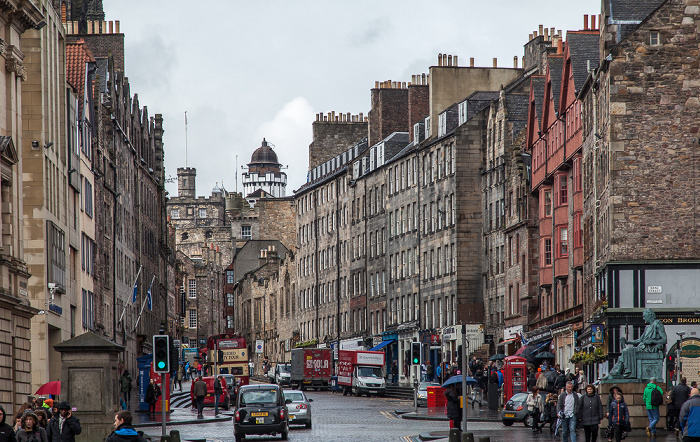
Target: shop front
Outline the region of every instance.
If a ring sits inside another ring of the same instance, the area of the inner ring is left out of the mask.
[[[497,352],[507,355],[515,355],[519,347],[521,346],[520,337],[523,331],[523,325],[517,325],[504,329],[503,336],[502,340],[497,344]]]

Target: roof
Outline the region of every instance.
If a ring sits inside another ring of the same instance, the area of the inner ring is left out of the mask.
[[[526,126],[527,122],[529,102],[529,96],[524,94],[506,94],[505,99],[505,104],[507,112],[507,120],[513,123],[513,137],[515,138],[520,131]]]
[[[545,86],[546,78],[542,76],[532,76],[532,86],[537,118],[541,120],[543,102],[544,98],[544,90]]]
[[[589,64],[591,69],[595,69],[599,63],[599,36],[598,32],[589,33],[577,32],[567,32],[567,44],[571,59],[571,64],[573,72],[575,90],[578,92],[585,82],[589,72]]]
[[[80,103],[83,103],[83,98],[85,86],[85,71],[87,62],[95,62],[95,60],[83,39],[78,39],[77,41],[66,44],[66,66],[67,82],[77,91]],[[82,114],[82,106],[79,106],[79,114]]]
[[[610,20],[614,23],[619,23],[620,28],[617,37],[617,43],[635,30],[639,25],[643,21],[667,0],[605,0],[603,4],[609,14]]]
[[[248,164],[268,164],[279,165],[278,159],[276,154],[272,148],[268,144],[265,139],[263,139],[261,147],[257,148],[253,153],[251,157],[251,162]]]
[[[264,198],[273,197],[273,195],[267,192],[260,188],[246,196],[246,198]]]
[[[559,108],[560,90],[563,65],[563,57],[557,56],[549,56],[548,59],[548,63],[549,65],[548,70],[551,81],[551,92],[552,90],[554,108],[555,110]]]
[[[464,101],[468,101],[467,110],[466,121],[468,121],[476,114],[482,111],[491,104],[492,100],[499,100],[500,91],[476,91],[468,96]]]

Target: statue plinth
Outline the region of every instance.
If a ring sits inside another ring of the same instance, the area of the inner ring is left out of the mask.
[[[649,382],[640,382],[633,379],[610,381],[603,380],[600,385],[599,393],[605,407],[607,396],[610,392],[610,388],[615,384],[621,390],[630,415],[630,422],[633,430],[638,429],[644,430],[649,424],[646,405],[643,399],[643,393]],[[666,420],[666,405],[659,406],[660,418],[656,426],[661,429],[665,428]],[[658,382],[655,383],[663,390],[665,384]]]

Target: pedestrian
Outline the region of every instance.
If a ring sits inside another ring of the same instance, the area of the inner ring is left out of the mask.
[[[46,412],[47,420],[52,418],[53,415],[52,410],[54,404],[54,400],[50,398],[46,398],[48,399],[44,399],[42,407],[45,412]]]
[[[585,394],[587,390],[588,382],[588,380],[585,374],[581,368],[576,369],[577,374],[576,378],[578,389],[578,390],[581,394]]]
[[[692,381],[691,384],[691,389],[694,388],[698,388],[697,383],[696,381]]]
[[[427,360],[426,369],[426,378],[428,382],[432,382],[434,379],[434,367],[429,360],[428,362]]]
[[[540,367],[539,369],[538,367],[539,373],[539,377],[537,377],[536,384],[536,385],[542,394],[543,393],[547,391],[547,386],[548,382],[547,381],[546,372],[542,372]]]
[[[175,374],[177,384],[179,387],[179,391],[182,392],[182,366],[178,366],[178,368]]]
[[[26,411],[22,418],[22,427],[16,434],[17,442],[47,442],[47,436],[46,431],[42,427],[38,425],[38,418],[36,414],[31,411]]]
[[[533,433],[541,432],[542,427],[540,425],[540,415],[544,409],[544,405],[541,397],[539,393],[539,388],[534,385],[530,393],[528,394],[526,402],[529,414],[533,417],[532,425],[532,429]]]
[[[197,364],[197,374],[200,378],[202,375],[202,367],[203,369],[201,362]]]
[[[398,365],[396,360],[394,360],[391,369],[392,379],[392,383],[395,384],[397,384],[398,376]]]
[[[611,436],[614,437],[616,442],[621,442],[623,433],[627,431],[629,424],[629,411],[623,397],[622,393],[618,390],[614,393],[614,399],[609,408],[608,412],[610,425],[612,426],[612,432]]]
[[[584,430],[585,442],[596,442],[599,429],[599,425],[605,414],[602,402],[599,395],[596,393],[595,388],[591,383],[586,386],[585,394],[581,398],[581,419]]]
[[[435,371],[436,371],[436,381],[442,384],[442,364],[438,364]]]
[[[558,393],[558,391],[555,387],[558,376],[557,372],[553,370],[546,370],[548,371],[544,371],[543,377],[544,375],[547,380],[547,386],[546,388],[548,393]]]
[[[146,401],[149,405],[149,413],[154,414],[156,410],[156,405],[158,398],[161,394],[160,387],[156,384],[154,379],[150,379],[149,385],[147,387],[146,394],[146,398],[145,396]]]
[[[565,371],[566,381],[567,382],[571,381],[572,383],[573,381],[573,388],[574,392],[578,392],[578,384],[577,375],[571,372],[571,369],[567,367]]]
[[[458,428],[461,432],[462,416],[462,412],[460,400],[458,390],[457,392],[456,384],[451,384],[445,389],[444,394],[447,401],[446,408],[446,412],[447,416],[452,422],[451,428]]]
[[[574,385],[573,381],[568,381],[563,392],[558,396],[557,410],[558,416],[562,421],[562,441],[565,442],[576,442],[576,427],[581,408],[581,401],[578,395],[574,390]]]
[[[184,371],[185,375],[185,379],[186,381],[189,380],[190,364],[188,360],[185,364]]]
[[[194,385],[194,390],[193,394],[195,398],[198,412],[198,418],[203,418],[203,411],[204,399],[207,393],[207,386],[200,375]]]
[[[420,366],[420,381],[423,382],[427,381],[427,368],[425,363],[422,363]]]
[[[114,423],[114,430],[107,438],[104,442],[145,442],[145,439],[139,435],[132,425],[132,414],[127,410],[122,410],[116,413]]]
[[[50,420],[46,431],[48,442],[75,442],[75,436],[81,434],[82,430],[79,419],[72,415],[72,410],[70,404],[65,401],[58,403],[58,413]]]
[[[37,417],[38,421],[38,425],[43,428],[46,429],[46,428],[48,424],[48,419],[47,414],[44,408],[40,408],[40,409],[34,411]]]
[[[545,422],[550,423],[550,434],[554,433],[557,419],[557,406],[558,396],[554,393],[548,393],[544,406],[545,408]]]
[[[684,377],[680,379],[680,383],[673,388],[670,397],[670,401],[667,408],[667,415],[670,415],[669,424],[667,427],[670,432],[674,427],[677,436],[679,433],[679,414],[683,405],[690,397],[691,388],[687,386],[687,379]]]
[[[534,373],[534,371],[532,367],[528,368],[527,387],[528,391],[532,391],[532,389],[536,386],[537,380]]]
[[[218,375],[215,379],[214,385],[215,405],[215,416],[219,414],[218,409],[219,402],[220,398],[223,393],[223,391],[221,381],[224,378],[220,375]]]
[[[680,410],[679,417],[679,423],[684,433],[683,442],[700,442],[700,390],[693,388],[690,393],[690,397],[683,405]]]
[[[4,408],[0,405],[0,442],[16,442],[16,437],[15,432],[11,424],[6,423],[6,414]]]
[[[132,377],[129,372],[125,369],[120,378],[121,393],[123,393],[124,399],[127,405],[127,409],[131,408],[130,407],[132,384]]]
[[[663,390],[655,384],[656,378],[651,377],[643,393],[643,399],[645,404],[649,422],[649,424],[646,429],[647,437],[656,436],[656,424],[658,423],[660,414],[659,407],[663,402]]]

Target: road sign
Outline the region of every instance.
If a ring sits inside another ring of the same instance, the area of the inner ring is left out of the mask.
[[[256,340],[256,353],[261,354],[263,353],[264,347],[264,341],[262,340]]]

